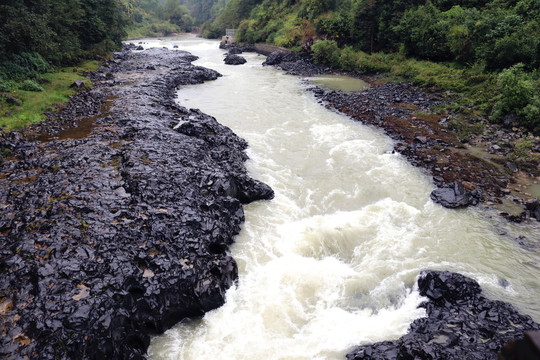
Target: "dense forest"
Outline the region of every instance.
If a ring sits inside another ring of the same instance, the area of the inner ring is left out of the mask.
[[[397,52],[402,46],[407,55],[435,61],[454,61],[465,64],[481,61],[490,69],[503,69],[518,63],[523,63],[530,69],[540,66],[540,2],[536,0],[498,0],[494,1],[480,0],[404,0],[391,2],[378,0],[232,0],[213,24],[217,32],[222,32],[224,27],[239,28],[239,40],[249,42],[265,42],[288,47],[299,46],[311,39],[318,38],[335,40],[339,46],[349,45],[366,52]]]
[[[225,5],[226,0],[44,0],[5,0],[0,3],[0,91],[5,91],[5,82],[9,80],[21,80],[34,77],[54,67],[76,64],[82,60],[94,58],[98,55],[104,55],[118,48],[129,30],[136,29],[142,31],[141,36],[158,35],[166,35],[176,32],[190,31],[194,27],[214,18]]]
[[[231,0],[216,20],[203,26],[203,35],[218,38],[226,28],[237,28],[238,41],[252,43],[263,42],[299,50],[303,48],[312,50],[316,61],[333,67],[361,73],[394,71],[405,77],[416,78],[421,85],[430,84],[453,90],[476,92],[480,84],[484,89],[481,100],[475,93],[472,100],[481,102],[494,120],[501,121],[510,114],[519,118],[521,123],[536,133],[540,132],[540,4],[539,0],[456,0],[406,0],[394,1],[372,0]],[[444,65],[447,71],[438,66],[438,72],[456,73],[456,80],[442,79],[436,73],[421,77],[418,63],[404,62],[404,59],[416,59]],[[486,89],[493,93],[487,94]]]
[[[127,24],[122,3],[115,0],[3,0],[0,6],[0,79],[24,79],[47,71],[51,65],[58,66],[76,63],[82,58],[94,57],[99,54],[103,55],[118,47],[125,34],[124,28]]]
[[[131,38],[161,35],[168,35],[172,33],[187,32],[199,27],[206,22],[213,21],[221,12],[225,6],[228,0],[129,0],[131,7],[130,17],[132,22],[128,28],[128,32]]]

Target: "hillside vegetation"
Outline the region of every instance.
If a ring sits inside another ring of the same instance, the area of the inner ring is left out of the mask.
[[[94,60],[103,57],[107,57],[110,52],[119,48],[125,35],[125,27],[129,22],[127,2],[116,0],[37,0],[30,1],[18,0],[3,0],[0,4],[0,126],[9,129],[21,127],[29,123],[40,121],[44,118],[43,112],[51,110],[55,104],[66,101],[68,96],[76,92],[69,86],[76,80],[83,79],[82,75],[89,71],[97,69],[98,63]],[[88,80],[85,85],[91,85]]]
[[[540,65],[540,1],[536,0],[457,0],[403,0],[397,1],[365,0],[231,0],[214,22],[203,27],[203,33],[212,38],[222,34],[225,28],[237,28],[238,41],[251,43],[263,42],[299,50],[303,48],[312,50],[316,61],[332,67],[360,73],[389,72],[411,79],[421,85],[434,86],[468,95],[466,102],[489,114],[494,121],[502,121],[509,116],[518,118],[520,123],[536,133],[540,132],[540,85],[538,69]]]
[[[131,7],[130,15],[132,21],[128,28],[128,38],[132,39],[136,38],[154,36],[165,36],[173,33],[190,32],[194,28],[198,28],[204,23],[215,19],[225,6],[228,0],[129,0]]]

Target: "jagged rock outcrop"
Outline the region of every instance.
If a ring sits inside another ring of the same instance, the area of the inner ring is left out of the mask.
[[[415,359],[430,360],[446,359],[451,360],[489,360],[496,359],[499,352],[507,342],[524,336],[525,330],[540,330],[540,325],[534,322],[529,316],[520,314],[511,304],[490,300],[484,297],[477,282],[460,274],[443,271],[424,271],[419,275],[418,284],[420,294],[427,297],[428,301],[420,305],[426,309],[427,317],[415,320],[411,325],[407,334],[395,341],[386,341],[374,344],[360,346],[346,356],[348,360],[374,359],[381,360],[411,360]]]

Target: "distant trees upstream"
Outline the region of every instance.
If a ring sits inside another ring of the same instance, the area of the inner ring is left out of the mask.
[[[217,18],[203,26],[203,34],[209,37],[219,37],[226,28],[237,28],[237,40],[248,43],[263,42],[295,49],[308,48],[315,40],[319,40],[312,48],[316,61],[333,67],[355,72],[393,72],[409,78],[422,85],[433,85],[444,89],[470,93],[469,103],[480,103],[480,108],[498,122],[508,115],[516,115],[522,124],[537,134],[540,130],[540,0],[534,0],[335,0],[230,0]],[[422,63],[418,61],[428,61],[436,64]]]

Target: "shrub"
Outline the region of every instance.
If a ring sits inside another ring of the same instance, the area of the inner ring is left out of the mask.
[[[20,81],[25,79],[37,77],[39,75],[48,71],[50,67],[47,61],[40,55],[34,52],[35,53],[22,53],[13,55],[9,61],[7,61],[0,65],[0,76],[6,79],[16,80]]]
[[[313,57],[315,62],[319,64],[328,65],[332,67],[338,67],[340,58],[340,52],[336,42],[327,40],[321,40],[314,43],[311,48],[313,52]]]
[[[514,143],[514,147],[511,153],[508,155],[509,159],[515,162],[525,162],[531,159],[531,151],[533,147],[534,143],[534,138],[525,135]]]
[[[18,87],[20,90],[29,91],[40,92],[44,90],[42,87],[35,82],[31,80],[26,80],[21,83],[20,83]]]
[[[357,55],[355,51],[350,47],[347,46],[342,50],[341,51],[339,59],[339,65],[343,70],[350,71],[354,71],[356,68]]]
[[[365,73],[367,74],[372,73],[383,72],[387,72],[391,71],[391,63],[388,58],[388,57],[381,53],[375,53],[370,55],[362,54],[358,57],[357,64],[357,71],[360,73]]]
[[[532,83],[528,78],[527,73],[523,70],[524,66],[523,64],[518,64],[502,71],[498,77],[498,85],[501,92],[498,105],[503,112],[506,113],[518,111],[528,105],[531,101],[533,93],[533,88]]]
[[[532,79],[533,75],[524,71],[524,65],[520,63],[502,71],[498,77],[498,85],[500,93],[492,114],[494,119],[499,121],[507,114],[513,113],[517,116],[521,124],[536,134],[540,129],[540,97],[538,93],[539,88],[538,79],[536,85]]]
[[[13,82],[11,81],[7,81],[1,78],[0,79],[0,92],[10,92],[13,88]]]

